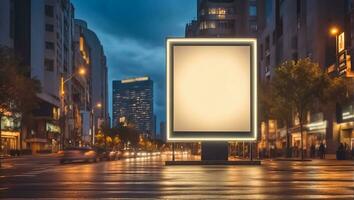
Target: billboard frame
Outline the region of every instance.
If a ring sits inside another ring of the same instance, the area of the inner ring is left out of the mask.
[[[166,129],[167,141],[177,141],[181,142],[196,141],[253,141],[257,139],[258,127],[258,117],[257,96],[258,94],[257,89],[258,85],[257,76],[258,73],[257,68],[257,40],[254,38],[167,38],[166,41],[166,120]],[[193,131],[174,131],[173,126],[173,91],[173,73],[174,69],[173,62],[173,46],[250,46],[250,65],[251,67],[250,71],[251,89],[250,93],[251,97],[251,114],[250,112],[251,120],[251,124],[250,131],[239,132],[235,131],[199,131],[201,132]]]

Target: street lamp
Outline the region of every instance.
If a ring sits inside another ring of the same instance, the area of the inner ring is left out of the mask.
[[[86,69],[84,68],[80,68],[78,71],[79,75],[83,76],[84,75],[86,74]]]
[[[86,70],[84,67],[80,67],[78,70],[71,74],[68,78],[64,79],[63,73],[62,75],[61,73],[60,91],[60,109],[61,127],[61,148],[64,149],[64,138],[65,120],[65,110],[64,112],[65,106],[64,96],[65,94],[65,83],[72,79],[72,78],[78,74],[78,75],[83,76],[86,74]]]
[[[330,34],[334,36],[336,36],[338,34],[339,30],[337,27],[334,27],[330,28]]]
[[[337,66],[338,52],[338,37],[339,29],[336,27],[334,26],[330,28],[330,34],[333,36],[335,36],[336,46],[335,45],[335,50],[336,54],[335,52],[336,57],[335,60]]]
[[[93,107],[91,111],[92,113],[92,147],[95,143],[95,123],[96,125],[95,120],[94,114],[95,108],[100,109],[102,108],[102,103],[98,102],[98,104],[97,102],[94,108]]]

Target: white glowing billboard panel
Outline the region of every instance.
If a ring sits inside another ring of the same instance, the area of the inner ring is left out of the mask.
[[[256,39],[242,39],[178,38],[178,39],[167,39],[167,134],[167,140],[194,141],[213,140],[217,141],[240,140],[252,140],[256,138],[257,124],[257,114],[256,101],[257,97],[256,44]]]

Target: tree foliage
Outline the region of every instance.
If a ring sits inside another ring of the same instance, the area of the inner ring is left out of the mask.
[[[40,83],[39,81],[31,78],[28,74],[28,69],[21,63],[19,58],[14,54],[13,50],[7,47],[0,46],[0,119],[5,115],[10,115],[15,119],[21,121],[21,127],[22,129],[29,124],[32,115],[32,111],[37,108],[39,99],[38,101],[37,95],[41,90]],[[1,126],[0,128],[0,137],[1,135]],[[20,137],[23,135],[21,133]]]
[[[23,65],[21,65],[20,60],[13,52],[10,48],[5,47],[1,46],[0,49],[0,106],[3,110],[21,114],[22,116],[26,115],[35,109],[38,105],[38,99],[36,95],[41,91],[40,82],[37,80],[32,78],[27,75]]]
[[[298,118],[300,123],[301,141],[301,149],[303,149],[303,127],[306,122],[307,113],[316,109],[322,108],[325,106],[318,106],[336,102],[343,102],[348,96],[348,85],[346,80],[342,78],[330,78],[327,73],[323,72],[320,68],[317,63],[312,62],[309,58],[301,59],[297,61],[287,61],[283,63],[275,70],[275,74],[271,81],[271,94],[267,97],[273,101],[269,108],[271,115],[277,119],[284,122],[288,125],[295,113]]]

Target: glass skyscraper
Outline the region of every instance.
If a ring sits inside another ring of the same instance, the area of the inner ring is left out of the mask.
[[[153,122],[154,118],[153,113],[153,81],[148,77],[136,77],[138,78],[133,78],[121,80],[117,80],[113,81],[113,102],[112,100],[113,105],[112,109],[113,117],[113,125],[116,126],[120,123],[132,125],[141,133],[146,134],[152,136],[153,128]]]

